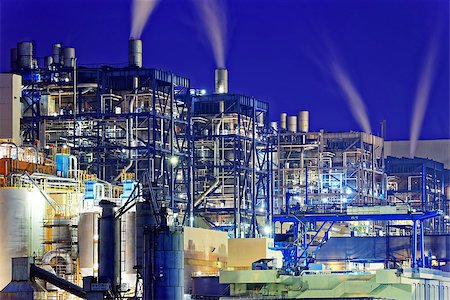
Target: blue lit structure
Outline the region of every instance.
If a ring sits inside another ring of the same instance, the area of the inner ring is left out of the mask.
[[[254,237],[264,235],[264,227],[271,222],[270,217],[272,213],[272,189],[271,184],[272,152],[268,137],[268,103],[247,96],[232,94],[213,94],[194,97],[193,120],[194,154],[194,195],[193,210],[197,219],[201,218],[205,222],[216,228],[229,231],[233,237]]]
[[[431,233],[446,233],[450,232],[450,222],[444,217],[450,215],[450,203],[445,194],[445,188],[449,183],[445,181],[450,171],[445,169],[443,164],[430,159],[422,158],[403,158],[387,157],[386,162],[386,171],[388,178],[388,189],[387,194],[391,203],[399,203],[408,205],[415,210],[423,212],[434,211],[440,211],[444,214],[438,218],[431,219],[425,223],[425,231]]]
[[[122,172],[134,173],[137,179],[141,178],[145,172],[150,170],[151,181],[155,188],[157,200],[176,211],[187,210],[192,196],[191,185],[192,163],[191,110],[190,84],[189,79],[161,70],[133,66],[123,67],[89,67],[77,66],[75,57],[72,68],[57,62],[45,67],[19,68],[13,71],[23,76],[23,101],[25,105],[21,126],[25,143],[37,143],[42,147],[67,145],[79,159],[80,169],[96,175],[99,179],[111,182],[118,182]]]

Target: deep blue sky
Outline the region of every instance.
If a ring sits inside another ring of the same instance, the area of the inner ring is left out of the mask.
[[[229,0],[228,5],[228,36],[227,65],[230,75],[230,91],[257,97],[270,102],[272,120],[278,120],[279,112],[286,111],[294,115],[298,110],[310,110],[311,130],[323,129],[331,131],[361,130],[351,113],[346,101],[328,72],[318,65],[328,59],[326,45],[331,45],[365,101],[373,132],[378,133],[380,120],[387,119],[388,139],[408,139],[413,104],[419,76],[431,38],[437,36],[438,44],[437,68],[420,138],[450,138],[449,61],[449,0],[307,0]],[[52,43],[61,41],[67,46],[76,47],[79,64],[124,64],[127,60],[127,44],[130,28],[130,1],[126,0],[0,0],[0,71],[9,71],[9,50],[17,41],[34,40],[37,45],[37,55],[41,57],[50,54]],[[145,66],[166,69],[191,78],[193,86],[212,90],[214,60],[191,1],[200,0],[162,0],[152,16],[143,33]]]

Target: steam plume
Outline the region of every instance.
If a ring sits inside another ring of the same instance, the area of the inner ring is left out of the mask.
[[[226,36],[226,9],[224,3],[220,0],[193,0],[198,9],[200,13],[206,33],[212,48],[216,63],[217,68],[225,68],[225,54],[226,44],[225,40]]]
[[[410,157],[414,157],[416,149],[417,143],[420,133],[429,97],[431,89],[432,83],[436,70],[436,64],[437,50],[436,39],[433,39],[428,50],[426,58],[423,67],[419,80],[416,92],[415,101],[413,111],[413,116],[410,129]]]
[[[363,130],[367,133],[371,133],[371,129],[369,120],[364,103],[361,97],[347,73],[343,69],[339,63],[335,59],[331,64],[331,73],[336,82],[341,89],[344,94],[347,101],[350,107],[352,113],[354,117]]]
[[[157,5],[160,0],[134,0],[132,7],[132,26],[130,35],[130,39],[140,39],[144,28],[151,14]]]

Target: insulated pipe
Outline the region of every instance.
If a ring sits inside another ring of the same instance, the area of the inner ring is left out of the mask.
[[[223,94],[228,93],[228,70],[224,68],[219,68],[215,70],[215,93],[218,94]]]
[[[195,207],[199,206],[208,195],[219,185],[220,181],[217,179],[215,179],[215,180],[207,190],[202,194],[198,197],[194,204],[194,208]]]
[[[141,68],[142,66],[142,40],[136,39],[130,39],[128,45],[128,58],[129,66],[132,67],[136,67]]]

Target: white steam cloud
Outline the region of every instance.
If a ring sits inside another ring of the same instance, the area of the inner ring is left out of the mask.
[[[433,80],[436,70],[436,64],[437,50],[436,39],[433,39],[428,50],[427,54],[419,80],[416,92],[415,101],[413,111],[413,115],[411,124],[410,129],[410,157],[414,157],[419,137],[421,131],[422,125],[428,102]]]
[[[199,11],[207,36],[212,48],[216,63],[217,68],[225,68],[226,33],[226,8],[224,3],[220,0],[193,0]]]
[[[132,26],[130,35],[130,39],[140,39],[144,28],[151,14],[159,2],[159,0],[134,0],[132,7]]]
[[[340,88],[344,94],[352,113],[352,114],[362,129],[367,133],[371,133],[371,128],[365,105],[363,100],[361,96],[355,87],[353,83],[348,75],[341,66],[335,59],[331,64],[331,73],[337,84]]]

